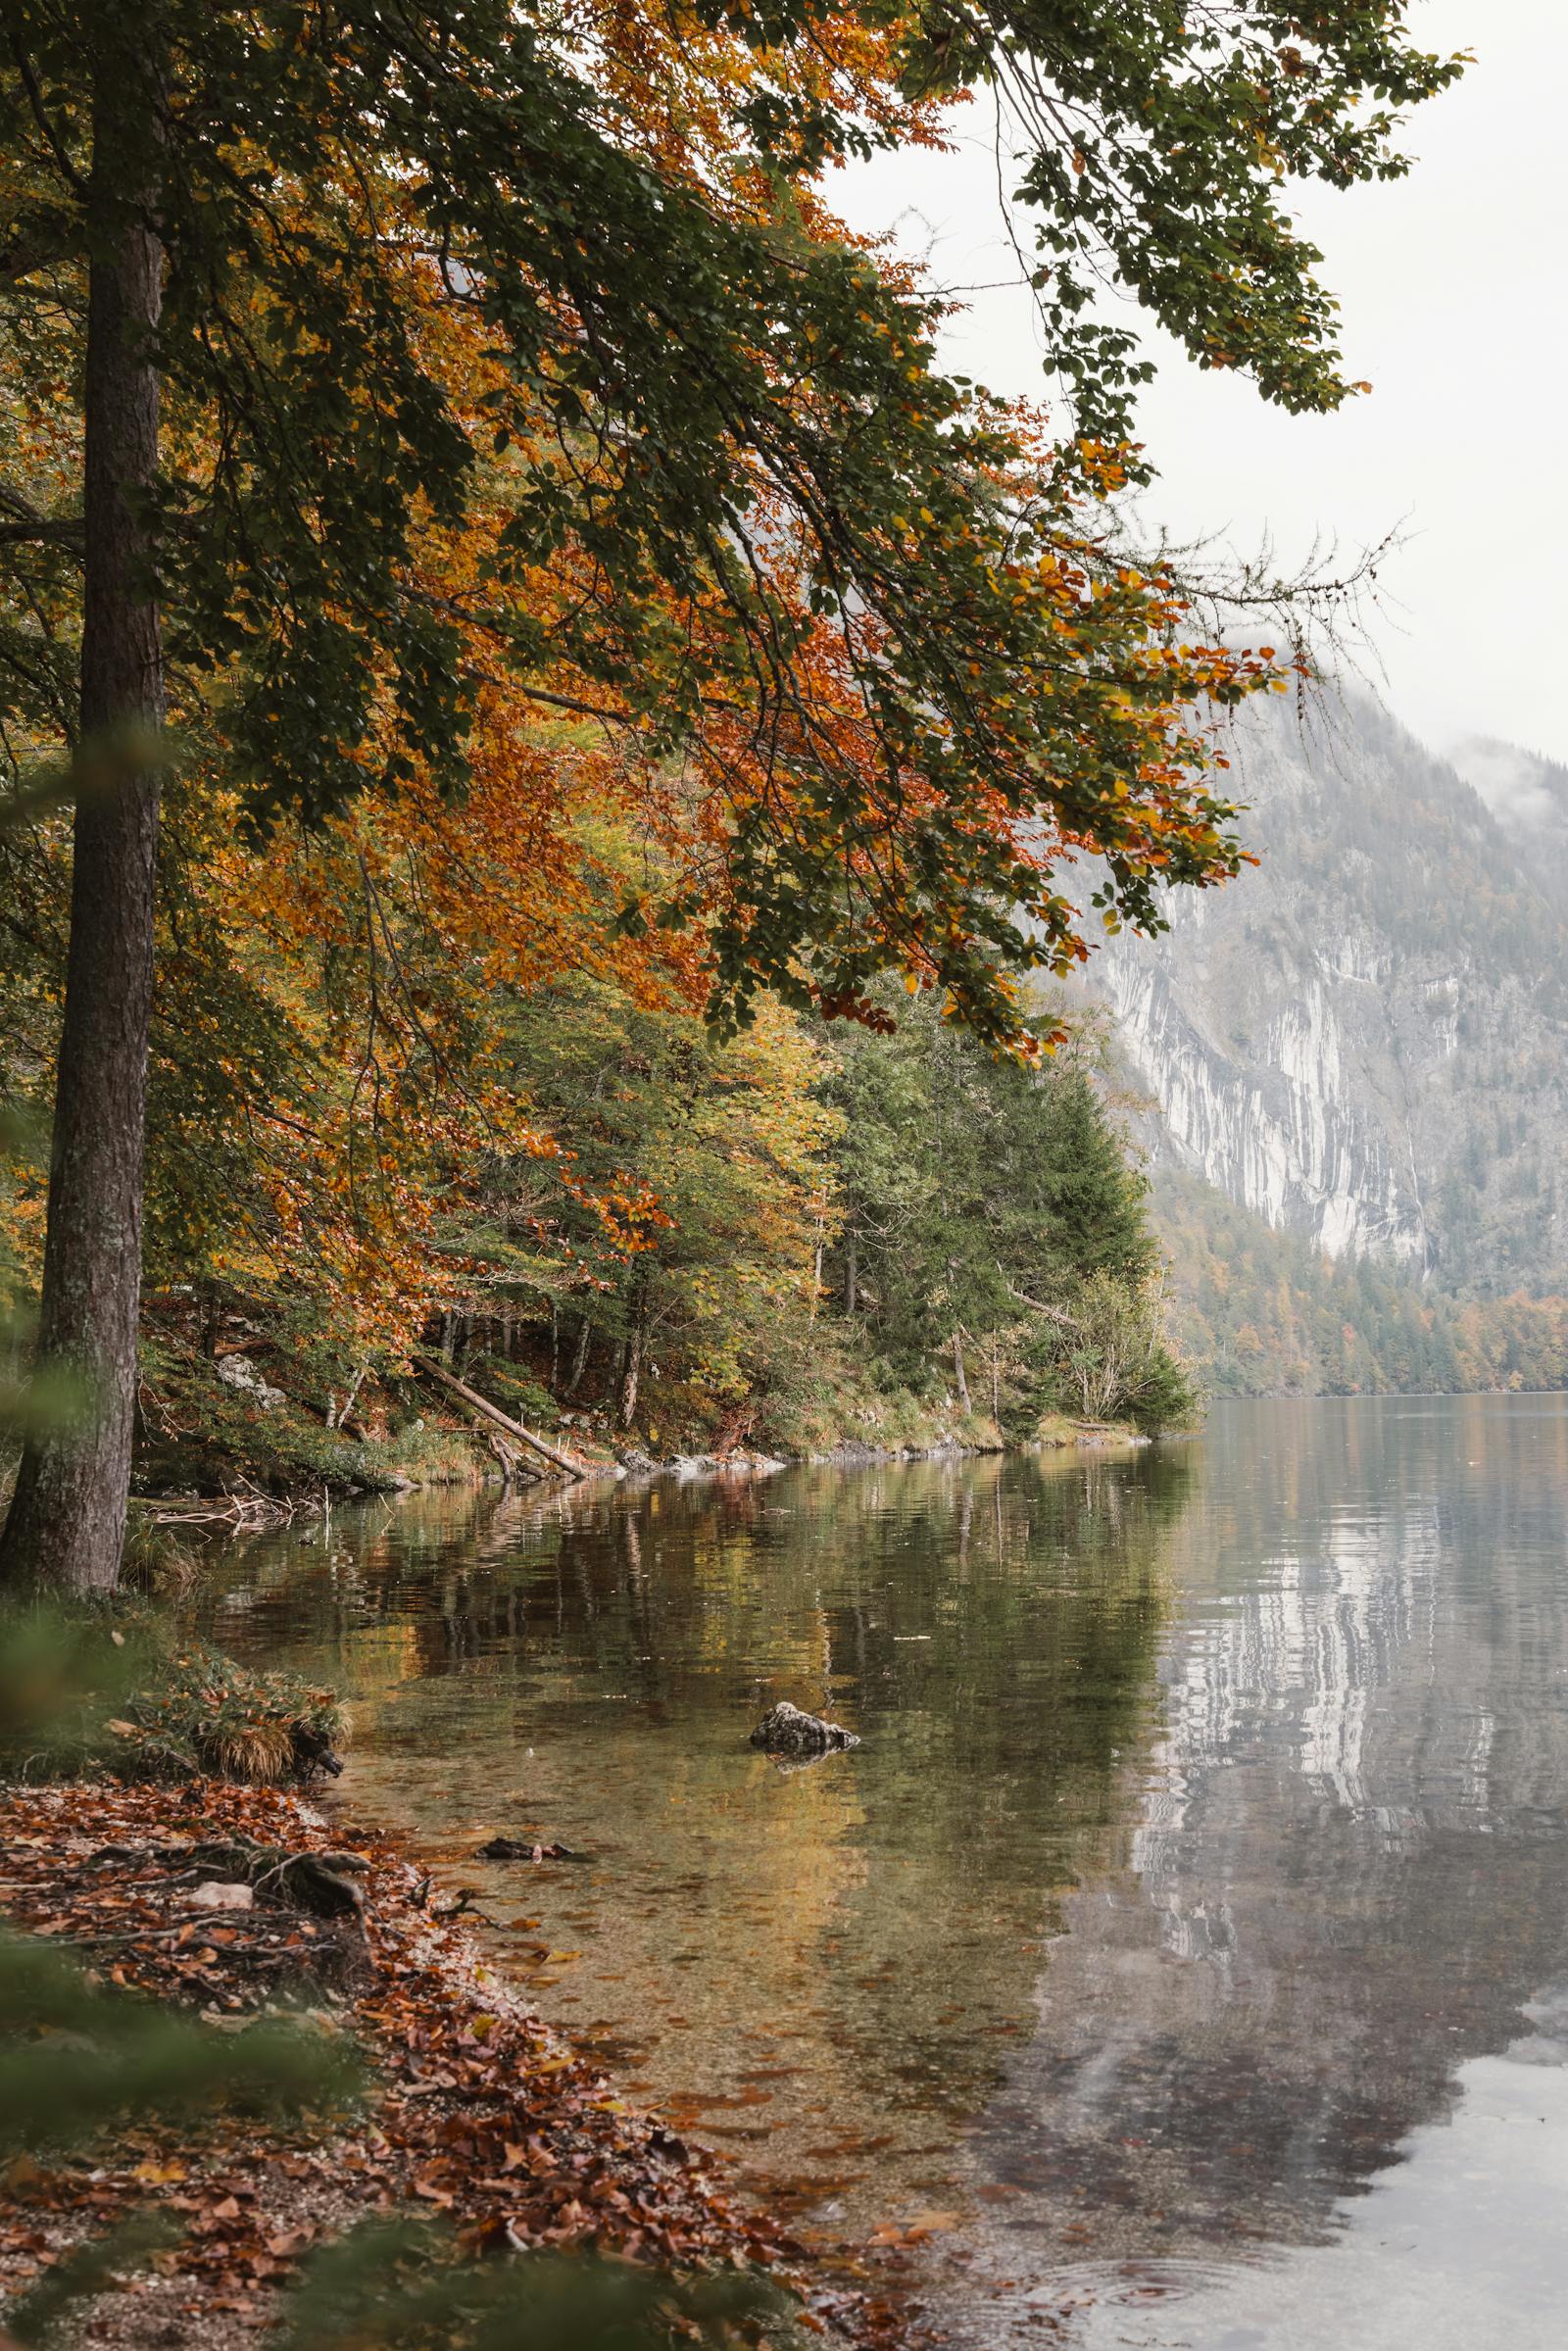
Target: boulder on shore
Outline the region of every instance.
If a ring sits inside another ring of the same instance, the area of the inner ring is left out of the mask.
[[[771,1708],[751,1736],[750,1743],[771,1754],[793,1756],[821,1754],[834,1749],[848,1749],[860,1743],[858,1737],[841,1726],[806,1712],[785,1700]]]
[[[655,1475],[662,1465],[643,1449],[634,1445],[616,1448],[615,1458],[618,1464],[628,1477],[642,1477]]]

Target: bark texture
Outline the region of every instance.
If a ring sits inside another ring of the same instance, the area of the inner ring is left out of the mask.
[[[70,950],[55,1111],[38,1355],[40,1370],[71,1388],[73,1410],[26,1445],[0,1554],[0,1582],[47,1582],[78,1593],[111,1590],[117,1582],[124,1532],[133,1424],[159,798],[158,742],[164,719],[163,668],[148,514],[158,467],[159,398],[153,344],[161,303],[163,253],[157,231],[149,120],[118,60],[99,74],[88,205],[91,240],[85,382],[85,563],[78,773]]]

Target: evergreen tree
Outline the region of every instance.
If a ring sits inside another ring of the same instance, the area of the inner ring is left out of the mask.
[[[1193,1390],[1164,1344],[1153,1283],[1159,1256],[1147,1223],[1144,1187],[1086,1066],[1088,1039],[1036,1068],[991,1053],[944,1019],[929,999],[915,999],[891,1037],[834,1040],[830,1096],[843,1120],[838,1153],[845,1221],[829,1264],[834,1289],[894,1381],[992,1410],[1022,1432],[1047,1408],[1167,1426],[1192,1418]]]

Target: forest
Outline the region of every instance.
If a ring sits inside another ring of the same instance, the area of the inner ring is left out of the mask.
[[[988,1052],[917,999],[890,1037],[810,1017],[764,998],[753,1026],[724,1040],[679,998],[631,988],[607,959],[522,989],[475,979],[466,1007],[445,960],[415,932],[404,870],[382,871],[375,942],[387,1002],[350,1004],[350,958],[272,921],[246,937],[228,900],[225,969],[168,955],[165,970],[189,970],[191,997],[180,1016],[154,1024],[136,1485],[215,1494],[238,1480],[299,1494],[497,1469],[473,1421],[416,1367],[433,1360],[532,1428],[593,1449],[666,1456],[743,1447],[789,1454],[1033,1436],[1044,1417],[1175,1428],[1191,1419],[1194,1396],[1161,1336],[1157,1258],[1136,1175],[1110,1120],[1088,1038],[1032,1066]],[[247,1034],[267,1107],[250,1115],[236,1090],[215,1123],[228,1076],[205,1048],[197,1002],[214,1011],[224,993],[223,1056]],[[42,1155],[15,1151],[12,1277],[22,1291],[45,1193]],[[355,1165],[365,1023],[379,1024],[380,1160]],[[35,938],[63,924],[64,885],[44,832],[30,842]],[[36,1009],[27,1045],[46,1068],[56,988],[18,958],[11,1001]],[[444,1079],[483,1058],[484,1105],[454,1082],[449,1117],[434,1117]],[[399,1052],[414,1055],[418,1087],[400,1107]],[[349,868],[347,930],[362,876]]]
[[[225,1294],[274,1286],[354,1389],[379,1346],[400,1350],[496,1276],[515,1294],[530,1251],[572,1355],[634,1417],[651,1341],[734,1395],[749,1335],[712,1330],[721,1284],[744,1325],[778,1273],[813,1120],[730,1073],[815,1050],[791,1020],[892,1031],[888,982],[1027,1068],[1061,1039],[1029,1020],[1027,989],[1089,953],[1072,872],[1101,921],[1158,927],[1161,892],[1239,872],[1220,726],[1227,709],[1304,670],[1313,584],[1240,583],[1250,621],[1281,617],[1280,644],[1238,639],[1218,587],[1137,542],[1121,498],[1151,475],[1132,418],[1151,363],[1092,300],[1109,270],[1206,366],[1243,367],[1284,409],[1332,411],[1350,397],[1317,259],[1277,196],[1286,172],[1346,184],[1404,171],[1393,109],[1442,90],[1461,65],[1412,48],[1387,7],[1356,0],[1303,52],[1266,9],[1203,30],[1094,8],[1086,41],[1032,7],[957,28],[856,8],[595,18],[584,36],[481,6],[209,11],[172,0],[74,13],[26,0],[0,83],[0,522],[9,1091],[22,1164],[7,1216],[47,1415],[27,1431],[0,1549],[0,1576],[112,1590],[139,1424],[142,1299],[198,1292],[216,1360]],[[1040,210],[1034,287],[1064,400],[1061,423],[944,369],[941,293],[833,218],[827,178],[879,147],[941,148],[952,106],[994,82],[1020,112],[1022,196]],[[757,1112],[754,1166],[777,1169],[756,1277],[701,1270],[650,1167],[620,1164],[612,1115],[549,1116],[607,1028],[676,1022],[624,1048],[679,1102],[680,1020],[693,1018],[690,1136],[702,1097]],[[950,1324],[874,1299],[906,1364],[946,1343],[960,1402],[972,1346],[1000,1407],[1018,1282],[955,1260]],[[1126,1248],[1074,1305],[1039,1298],[1022,1314],[1117,1361],[1149,1349]],[[1066,77],[1060,102],[1020,62],[1034,41]],[[688,1249],[681,1334],[662,1264]]]
[[[1146,1190],[1111,1118],[1097,1041],[1054,1008],[1102,931],[1160,929],[1169,893],[1246,882],[1225,722],[1249,697],[1304,690],[1375,559],[1288,578],[1171,548],[1140,523],[1149,329],[1295,416],[1362,399],[1295,193],[1403,177],[1405,119],[1464,70],[1414,43],[1399,0],[1172,8],[1163,0],[6,0],[0,66],[0,1220],[7,1493],[0,1545],[0,1799],[9,1923],[0,1937],[0,2279],[8,2340],[472,2347],[903,2341],[898,2273],[865,2248],[837,2268],[534,2011],[466,1923],[566,1966],[576,1951],[528,1942],[558,1891],[659,1859],[665,1823],[607,1871],[507,1792],[508,1829],[454,1864],[501,1868],[498,1916],[348,1786],[338,1693],[277,1662],[305,1616],[253,1620],[221,1545],[177,1558],[155,1543],[163,1502],[309,1497],[299,1553],[340,1599],[356,1581],[340,1494],[489,1475],[465,1539],[527,1579],[519,1509],[617,1540],[616,1583],[659,1613],[670,1478],[613,1509],[611,1472],[671,1455],[991,1448],[1076,1425],[1182,1426],[1196,1395],[1169,1337]],[[1000,1465],[1038,1482],[1014,1550],[1082,1532],[1092,1590],[991,1612],[1072,1640],[1032,1704],[1043,1769],[1076,1746],[1098,1836],[1141,1737],[1162,1595],[1153,1536],[1183,1510],[1183,1471],[1132,1452],[1129,1492],[1087,1461],[1079,1502],[1053,1504],[1046,1457]],[[835,209],[838,176],[885,154],[935,160],[989,114],[1049,372],[1042,401],[999,396],[949,363],[952,288]],[[749,1746],[737,1715],[773,1672],[728,1662],[715,1803],[832,1800]],[[428,1634],[465,1654],[482,1633],[435,1499]],[[692,1574],[763,1522],[762,1477],[717,1480]],[[1010,1553],[998,1482],[988,1527],[963,1503],[953,1598]],[[670,1742],[630,1780],[674,1819],[685,1729],[650,1694]],[[535,1773],[540,1697],[507,1697],[507,1773]],[[428,1781],[460,1784],[474,1717],[447,1727]],[[1065,1789],[1042,1818],[1056,1896],[1068,1885]],[[416,1682],[417,1633],[384,1618],[387,1670]],[[812,1559],[803,1657],[832,1651]],[[956,1700],[976,1753],[996,1710],[973,1683]],[[1089,1719],[1058,1739],[1069,1684]],[[658,1915],[692,1910],[700,1868]]]

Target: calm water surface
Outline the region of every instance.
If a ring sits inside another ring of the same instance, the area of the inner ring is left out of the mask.
[[[339,1805],[409,1830],[446,1882],[478,1889],[499,1962],[627,2082],[826,2237],[913,2229],[919,2287],[956,2343],[1065,2341],[1092,2351],[1404,2351],[1561,2345],[1568,2279],[1568,1406],[1528,1396],[1223,1406],[1200,1441],[1123,1456],[802,1471],[546,1502],[420,1496],[335,1516],[326,1537],[273,1539],[226,1554],[210,1596],[211,1630],[239,1652],[332,1678],[351,1700],[355,1746]],[[861,1747],[787,1773],[745,1744],[760,1712],[783,1695],[851,1723]],[[485,1865],[472,1848],[495,1830],[556,1837],[592,1855],[587,1866]]]

